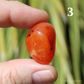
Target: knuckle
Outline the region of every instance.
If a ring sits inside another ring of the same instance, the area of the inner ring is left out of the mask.
[[[20,78],[17,72],[17,69],[13,67],[9,68],[6,68],[2,70],[0,74],[1,74],[0,77],[0,84],[22,84],[21,81],[22,83],[21,76]],[[19,80],[19,81],[18,82],[18,80]]]
[[[15,84],[15,82],[11,74],[11,70],[8,68],[2,70],[1,79],[1,84]]]

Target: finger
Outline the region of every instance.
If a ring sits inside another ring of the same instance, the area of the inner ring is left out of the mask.
[[[0,27],[8,27],[13,26],[17,28],[27,29],[32,27],[34,25],[40,22],[48,21],[49,17],[47,13],[45,11],[33,8],[22,3],[17,1],[0,1]]]
[[[34,60],[30,59],[17,59],[19,60],[14,60],[7,62],[0,63],[0,84],[35,84],[33,83],[40,84],[44,84],[51,83],[55,81],[56,81],[57,77],[57,72],[55,68],[53,66],[49,65],[42,65],[35,62]]]

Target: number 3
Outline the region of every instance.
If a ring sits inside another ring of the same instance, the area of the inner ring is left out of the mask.
[[[70,9],[69,13],[71,13],[66,15],[68,16],[72,16],[73,14],[72,10],[73,12],[73,8],[69,7],[68,6],[68,11]]]

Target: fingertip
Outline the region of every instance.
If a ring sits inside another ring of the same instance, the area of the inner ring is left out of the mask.
[[[8,27],[13,26],[17,28],[24,29],[29,29],[36,24],[42,22],[47,22],[49,20],[49,16],[48,13],[42,10],[31,7],[20,2],[16,1],[4,1],[0,3],[0,7],[1,5],[0,10],[1,11],[3,12],[0,14],[0,26],[3,27]],[[3,5],[4,3],[5,5],[6,6]]]
[[[31,59],[15,59],[17,60],[12,60],[7,62],[1,63],[0,64],[0,68],[3,69],[3,66],[6,71],[7,67],[9,71],[11,68],[11,73],[14,74],[10,76],[12,77],[13,76],[15,80],[14,79],[15,82],[20,81],[18,82],[24,81],[25,84],[29,83],[30,84],[31,83],[32,84],[33,82],[37,84],[44,84],[51,83],[55,82],[58,76],[57,73],[56,69],[52,66],[50,65],[43,65],[38,63]],[[18,79],[21,78],[21,80]]]
[[[38,23],[43,22],[47,22],[49,20],[49,16],[47,12],[46,11],[31,7],[22,3],[15,2],[17,3],[13,4],[16,6],[14,8],[13,6],[10,13],[10,17],[13,25],[14,26],[17,28],[24,29],[28,29],[33,28],[31,27]]]

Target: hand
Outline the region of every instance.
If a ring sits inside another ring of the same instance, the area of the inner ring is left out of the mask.
[[[55,81],[56,81],[57,77],[57,72],[56,70],[53,66],[49,65],[43,65],[39,64],[32,59],[15,59],[17,60],[13,60],[6,62],[4,62],[0,63],[0,84],[36,84],[34,83],[39,84],[44,84],[51,83]],[[48,14],[44,11],[30,7],[26,5],[16,1],[0,1],[0,27],[6,27],[4,28],[8,27],[13,26],[17,28],[25,29],[29,29],[30,28],[37,23],[45,21],[48,21],[49,18]]]

